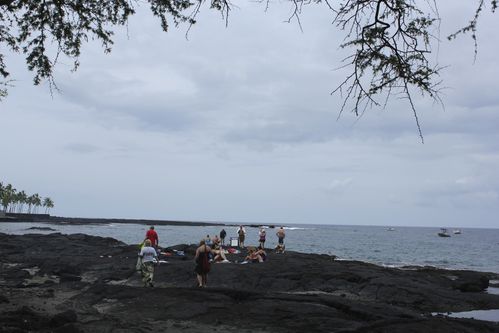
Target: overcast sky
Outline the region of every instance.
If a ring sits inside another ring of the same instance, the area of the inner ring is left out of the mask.
[[[474,44],[468,36],[449,43],[444,37],[466,23],[472,15],[474,5],[443,1],[439,8],[442,19],[440,34],[442,41],[432,58],[446,68],[442,73],[445,89],[442,96],[445,108],[417,95],[415,100],[425,140],[421,143],[411,110],[405,101],[394,100],[383,110],[369,110],[360,119],[346,112],[337,120],[342,98],[329,93],[343,80],[345,72],[336,70],[347,53],[338,47],[344,35],[331,24],[331,13],[320,5],[308,6],[301,17],[303,33],[295,22],[286,23],[291,8],[284,3],[274,3],[266,13],[262,4],[244,2],[232,11],[227,28],[219,15],[204,8],[186,40],[186,26],[163,33],[157,20],[144,8],[130,20],[128,29],[118,29],[112,54],[105,55],[98,42],[84,45],[80,69],[72,74],[70,62],[63,59],[57,68],[56,81],[61,91],[52,97],[46,85],[34,87],[21,55],[7,55],[7,65],[15,82],[6,100],[0,103],[0,180],[26,192],[50,197],[56,202],[52,215],[64,216],[276,223],[304,223],[478,227],[499,227],[499,68],[497,24],[498,16],[486,11],[479,25],[477,58],[474,63]]]

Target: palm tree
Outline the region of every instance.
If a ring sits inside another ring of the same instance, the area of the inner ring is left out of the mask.
[[[6,185],[8,186],[3,187],[1,199],[2,206],[4,207],[3,211],[7,212],[10,205],[13,201],[14,195],[16,191],[12,186],[11,184]]]
[[[24,206],[27,205],[27,214],[33,214],[38,212],[38,208],[42,206],[45,207],[45,213],[48,213],[50,209],[54,207],[54,203],[52,199],[48,198],[49,197],[43,199],[43,205],[42,202],[42,197],[37,193],[29,196],[23,191],[18,192],[11,184],[4,185],[4,183],[0,182],[0,207],[3,207],[3,210],[6,214],[7,212],[14,213],[24,213]]]
[[[2,199],[4,194],[5,189],[4,191],[4,186],[2,182],[0,182],[0,203],[2,203]]]
[[[15,213],[17,211],[20,204],[20,199],[19,192],[17,192],[13,194],[12,203],[12,205],[10,209],[10,212]]]
[[[33,195],[33,199],[34,211],[35,214],[38,213],[38,206],[39,208],[42,204],[41,198],[38,193],[37,193]]]
[[[53,208],[54,206],[54,202],[49,197],[45,197],[43,201],[43,207],[45,207],[45,214],[48,214],[50,210],[50,208]]]
[[[32,195],[30,196],[28,196],[26,202],[28,205],[27,213],[30,214],[32,213],[32,207],[34,203],[34,196]]]
[[[4,186],[2,182],[0,182],[0,202],[2,205],[3,207],[3,198],[5,191],[5,190]]]
[[[18,213],[23,213],[24,206],[27,202],[27,196],[25,192],[23,191],[22,191],[18,193],[18,200],[19,204],[18,209]]]

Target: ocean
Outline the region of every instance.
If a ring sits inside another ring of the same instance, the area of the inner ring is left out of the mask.
[[[375,226],[364,226],[291,224],[286,226],[286,250],[308,253],[329,254],[344,260],[357,260],[390,267],[411,266],[430,266],[449,269],[463,269],[499,273],[499,261],[497,257],[499,250],[499,229],[460,228],[462,234],[455,234],[449,228],[450,237],[438,237],[439,228],[421,227],[393,227],[393,231],[387,227]],[[67,225],[40,223],[11,223],[1,222],[0,232],[9,234],[48,233],[59,232],[65,234],[78,233],[115,238],[128,244],[137,244],[142,241],[149,226],[136,224]],[[178,244],[189,244],[196,243],[207,235],[212,236],[220,232],[223,226],[155,226],[162,248]],[[258,229],[246,226],[246,245],[258,245]],[[273,248],[277,244],[276,229],[267,228],[267,238],[266,247]],[[226,241],[237,236],[238,225],[224,226],[227,233]],[[33,230],[33,228],[50,227],[56,231]]]

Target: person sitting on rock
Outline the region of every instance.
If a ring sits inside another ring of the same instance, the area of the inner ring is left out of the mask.
[[[224,252],[224,250],[219,248],[220,249],[212,249],[212,252],[214,256],[213,258],[213,262],[217,263],[222,262],[229,262]]]
[[[259,247],[256,252],[262,259],[262,261],[266,261],[267,257],[267,255],[263,247]]]
[[[155,249],[150,245],[152,245],[150,240],[146,239],[142,248],[138,256],[142,259],[141,268],[141,273],[143,282],[145,287],[149,286],[153,288],[154,267],[157,261],[157,254]]]
[[[278,244],[275,249],[275,252],[278,253],[284,253],[285,251],[285,245],[283,244]]]
[[[221,241],[218,235],[214,234],[216,235],[212,238],[212,247],[213,249],[217,249],[217,250],[221,248],[221,244],[220,243]]]
[[[249,250],[249,252],[245,259],[247,261],[255,263],[259,262],[263,262],[263,258],[261,256],[256,250],[254,247],[250,247]]]

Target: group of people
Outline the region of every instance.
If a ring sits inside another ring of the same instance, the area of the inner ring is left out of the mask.
[[[246,229],[242,226],[240,226],[237,232],[238,234],[238,243],[240,248],[245,248],[244,244],[246,233]],[[265,228],[260,228],[258,235],[259,239],[259,247],[263,249],[264,248],[265,248],[266,237],[266,233]],[[284,244],[285,232],[283,227],[280,227],[276,233],[276,235],[278,238],[278,245],[284,246]],[[225,230],[221,230],[224,232],[225,234]]]
[[[238,228],[237,233],[238,247],[243,248],[245,247],[246,231],[242,225]],[[266,237],[266,233],[265,228],[260,228],[258,235],[259,239],[259,248],[265,248]],[[276,235],[278,238],[278,247],[280,244],[283,248],[284,244],[285,232],[283,227],[280,227],[276,233]],[[215,236],[219,240],[221,245],[225,247],[225,240],[227,233],[224,228],[220,232],[220,234]]]
[[[211,269],[210,262],[228,262],[223,248],[227,234],[223,228],[218,236],[217,234],[212,238],[208,235],[200,241],[199,246],[196,250],[194,259],[195,261],[195,269],[198,287],[206,287],[208,273]],[[158,256],[159,236],[152,225],[147,232],[144,240],[142,244],[137,263],[137,270],[141,272],[143,285],[153,287],[154,266],[158,261]],[[252,247],[248,247],[248,254],[245,259],[247,262],[261,262],[265,261],[267,255],[265,251],[266,232],[264,228],[261,228],[258,235],[259,239],[259,244],[258,248]],[[285,232],[282,226],[276,233],[278,240],[278,244],[275,249],[277,253],[284,253],[284,244]],[[244,244],[246,232],[243,226],[240,226],[238,230],[238,244],[240,248],[244,248]]]

